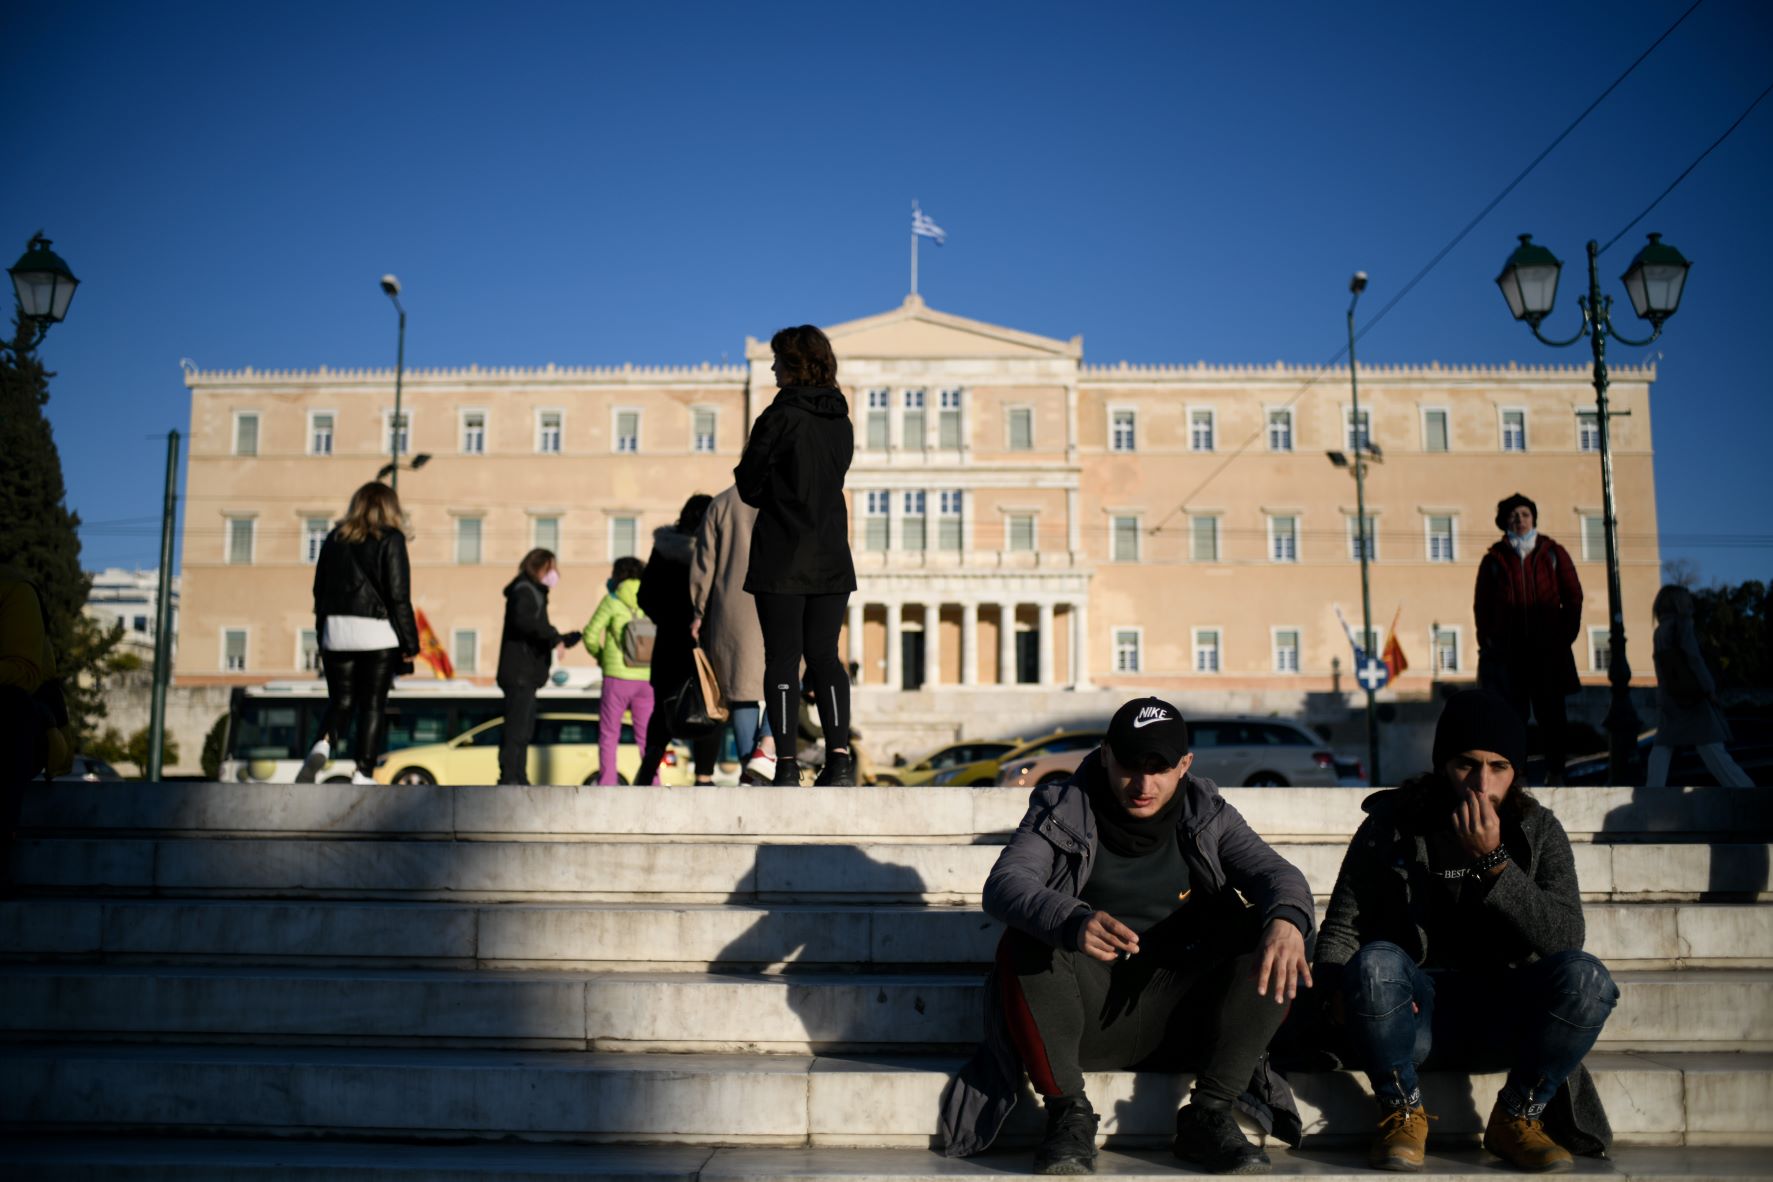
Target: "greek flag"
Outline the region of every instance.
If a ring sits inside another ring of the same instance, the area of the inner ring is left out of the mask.
[[[914,201],[912,231],[914,235],[934,239],[938,245],[944,245],[946,236],[945,232],[925,214]]]

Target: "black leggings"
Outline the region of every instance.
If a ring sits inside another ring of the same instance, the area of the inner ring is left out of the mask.
[[[796,757],[800,662],[805,656],[807,684],[815,693],[827,753],[850,748],[850,686],[847,672],[838,655],[837,641],[847,613],[848,592],[807,596],[766,593],[754,594],[765,647],[765,707],[776,739],[778,759]]]
[[[353,752],[357,769],[367,775],[373,773],[385,735],[385,707],[391,684],[401,660],[401,651],[396,648],[370,651],[323,651],[321,655],[329,694],[329,705],[322,722],[321,735],[337,746],[347,720],[355,720]]]

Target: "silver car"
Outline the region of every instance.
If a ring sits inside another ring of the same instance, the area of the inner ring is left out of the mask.
[[[1334,787],[1347,781],[1338,765],[1358,767],[1358,762],[1344,757],[1339,759],[1318,736],[1298,723],[1266,718],[1205,718],[1187,720],[1195,761],[1191,770],[1224,786],[1309,786]]]

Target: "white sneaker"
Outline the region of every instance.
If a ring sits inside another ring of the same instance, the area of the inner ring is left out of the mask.
[[[759,750],[753,753],[745,765],[741,782],[757,785],[770,785],[774,778],[777,759]]]
[[[373,785],[377,784],[373,777],[365,774],[360,770],[354,770],[351,777],[350,783],[357,785]]]
[[[323,737],[315,743],[306,757],[295,778],[295,783],[314,783],[319,773],[330,760],[331,752],[330,741]]]

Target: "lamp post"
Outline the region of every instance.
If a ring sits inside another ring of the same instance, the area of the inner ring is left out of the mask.
[[[1588,291],[1577,299],[1583,322],[1574,335],[1562,341],[1545,337],[1539,327],[1554,302],[1562,262],[1524,233],[1497,280],[1514,318],[1526,323],[1538,341],[1556,347],[1570,346],[1587,336],[1591,344],[1601,469],[1610,630],[1608,665],[1611,701],[1606,720],[1610,741],[1610,781],[1617,785],[1628,783],[1634,762],[1639,719],[1631,703],[1618,554],[1614,480],[1610,449],[1610,418],[1605,343],[1607,336],[1633,348],[1649,345],[1661,335],[1663,323],[1677,311],[1690,263],[1674,247],[1661,243],[1661,235],[1653,232],[1622,277],[1637,316],[1650,322],[1654,331],[1647,339],[1635,340],[1617,332],[1610,318],[1611,297],[1601,294],[1597,265],[1599,249],[1594,239],[1587,243]]]
[[[16,353],[32,351],[42,342],[50,326],[63,320],[79,282],[63,260],[50,250],[51,242],[39,232],[29,240],[26,252],[8,271],[14,287],[25,342],[21,348],[16,344],[6,345]]]
[[[1362,642],[1362,663],[1355,671],[1356,682],[1365,690],[1369,780],[1374,786],[1382,783],[1381,777],[1375,696],[1382,683],[1375,678],[1370,593],[1370,542],[1364,496],[1364,481],[1369,459],[1377,460],[1379,455],[1361,418],[1355,350],[1355,310],[1360,295],[1368,284],[1366,272],[1355,272],[1350,281],[1351,300],[1347,310],[1348,352],[1350,367],[1352,414],[1354,436],[1348,458],[1337,452],[1328,453],[1333,465],[1351,468],[1356,483],[1357,499],[1356,535],[1359,549],[1363,629]]]
[[[389,473],[391,487],[397,494],[401,446],[405,432],[405,427],[402,415],[402,393],[404,358],[404,339],[406,323],[406,314],[399,298],[401,287],[397,277],[392,274],[385,274],[380,281],[381,288],[392,301],[398,312],[398,335],[395,404],[393,418],[390,423],[390,438],[391,460],[389,467],[383,470]]]

